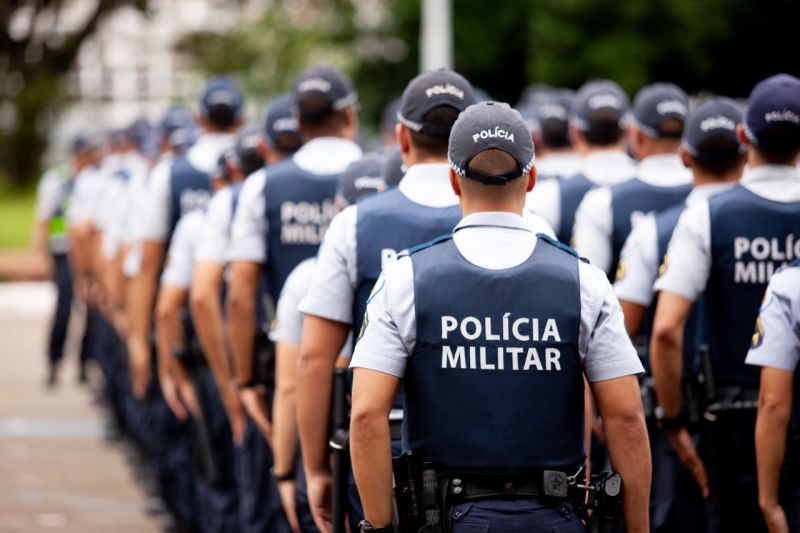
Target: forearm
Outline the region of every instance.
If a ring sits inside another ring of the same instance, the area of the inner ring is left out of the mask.
[[[781,471],[785,455],[787,428],[789,421],[789,411],[770,404],[760,403],[758,411],[755,433],[759,497],[759,501],[762,507],[768,507],[778,503],[778,494]]]
[[[176,368],[179,363],[174,357],[173,352],[175,348],[185,346],[185,342],[179,307],[173,306],[168,303],[163,304],[159,301],[156,323],[156,343],[158,363],[158,367],[160,372],[172,373],[172,369]]]
[[[298,435],[297,428],[295,378],[297,346],[278,342],[276,348],[276,388],[273,409],[273,447],[275,471],[282,474],[293,470],[295,463]]]
[[[228,332],[234,364],[236,378],[239,383],[247,383],[253,380],[253,357],[255,330],[255,318],[254,299],[253,295],[237,294],[232,294],[229,301],[228,310]]]
[[[391,438],[387,415],[374,411],[368,411],[362,415],[354,414],[350,429],[350,447],[352,466],[366,519],[376,527],[384,527],[391,523],[393,513],[392,500],[392,475]]]
[[[305,470],[312,473],[327,472],[330,468],[328,462],[328,425],[331,406],[332,383],[333,377],[333,366],[331,362],[301,351],[297,372],[297,393],[296,397],[298,422]]]
[[[672,418],[679,415],[681,411],[681,382],[683,370],[683,340],[681,331],[674,329],[667,329],[654,332],[649,352],[651,371],[655,381],[655,386],[658,402],[662,409],[664,416]]]
[[[637,413],[626,416],[618,416],[604,417],[604,426],[612,468],[623,478],[623,512],[627,531],[631,533],[638,532],[644,533],[649,531],[648,518],[648,510],[652,470],[648,437],[643,413]]]
[[[213,288],[207,291],[203,290],[198,297],[192,296],[191,305],[192,316],[197,334],[207,362],[220,391],[232,388],[232,376],[230,363],[226,352],[221,302],[218,295],[219,291],[214,292]]]
[[[163,249],[160,253],[156,250],[147,250],[148,244],[146,244],[139,273],[129,284],[128,304],[130,325],[130,340],[133,349],[144,358],[150,358],[150,332],[154,302],[158,284],[158,277]]]
[[[34,253],[41,256],[48,256],[48,229],[47,222],[41,221],[37,221],[34,225],[32,232],[31,245]]]

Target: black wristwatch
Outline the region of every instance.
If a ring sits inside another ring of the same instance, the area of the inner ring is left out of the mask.
[[[294,481],[296,476],[295,470],[293,469],[283,474],[277,474],[274,469],[274,467],[270,467],[270,473],[274,480],[277,482]]]
[[[373,527],[371,523],[366,520],[362,520],[359,525],[360,532],[363,533],[371,532],[372,533],[394,533],[395,531],[394,526],[391,524],[385,527],[381,528],[377,528]]]
[[[677,416],[673,417],[662,417],[658,419],[659,425],[663,431],[672,431],[681,429],[687,426],[687,418],[683,412],[680,412]]]

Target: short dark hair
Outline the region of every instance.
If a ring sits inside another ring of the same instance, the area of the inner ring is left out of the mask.
[[[718,177],[725,176],[741,165],[745,155],[739,151],[739,144],[731,142],[731,139],[720,136],[711,136],[699,144],[696,148],[698,156],[690,156],[697,165],[702,171]]]
[[[619,123],[619,117],[616,110],[597,111],[591,121],[589,129],[583,132],[586,140],[590,145],[601,146],[609,146],[617,144],[621,141],[624,132]]]
[[[326,135],[340,128],[346,121],[345,114],[345,110],[334,110],[328,100],[323,98],[306,97],[297,105],[299,129],[304,136],[316,137]]]
[[[569,130],[566,123],[554,121],[546,121],[541,123],[540,129],[541,141],[545,147],[554,149],[563,148],[571,147],[571,141],[569,135]]]
[[[685,121],[677,117],[667,117],[659,123],[658,128],[659,138],[663,139],[680,140],[685,125]]]
[[[760,132],[757,145],[750,145],[765,161],[771,164],[782,165],[791,165],[797,157],[800,152],[800,140],[798,140],[796,132],[788,128],[775,128],[768,131]]]
[[[208,107],[205,114],[209,123],[216,128],[226,130],[233,127],[238,117],[238,115],[234,109],[227,105],[213,105]]]
[[[502,150],[493,148],[480,152],[473,157],[469,164],[469,169],[490,176],[498,176],[512,172],[518,169],[519,165],[513,156]]]
[[[409,129],[411,141],[415,148],[433,157],[447,157],[449,138],[434,136],[419,132],[415,132]],[[459,111],[451,106],[443,105],[432,108],[423,118],[425,123],[437,126],[452,127],[459,115]]]

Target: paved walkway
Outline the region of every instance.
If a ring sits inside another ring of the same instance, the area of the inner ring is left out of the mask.
[[[45,368],[44,351],[48,318],[54,297],[49,285],[40,283],[0,284],[0,531],[33,533],[47,531],[93,533],[158,532],[158,522],[144,512],[146,497],[134,480],[119,446],[107,444],[102,437],[102,415],[93,404],[90,391],[78,385],[76,358],[71,352],[61,373],[59,386],[51,390],[44,388]]]

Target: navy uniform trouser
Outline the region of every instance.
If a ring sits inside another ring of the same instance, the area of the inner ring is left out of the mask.
[[[276,485],[270,473],[273,462],[272,453],[266,441],[254,424],[248,420],[243,442],[236,450],[235,459],[239,496],[240,530],[244,533],[286,533],[291,531],[284,515]]]
[[[690,471],[678,457],[665,434],[654,427],[650,435],[653,471],[653,479],[650,503],[651,529],[652,533],[703,533],[707,531],[706,504],[698,485]]]
[[[240,532],[239,521],[239,503],[234,456],[234,444],[228,418],[223,406],[212,373],[205,367],[193,371],[192,377],[208,434],[209,444],[213,457],[216,475],[213,479],[209,479],[206,472],[200,472],[195,476],[196,508],[199,529],[205,533],[236,533]]]
[[[711,494],[709,500],[709,531],[713,533],[725,533],[731,531],[745,531],[755,533],[767,531],[759,505],[758,498],[754,439],[756,410],[733,411],[719,414],[716,421],[708,424],[704,429],[701,454],[709,472]]]
[[[570,505],[564,502],[546,502],[536,499],[518,499],[516,500],[486,500],[462,503],[452,507],[449,511],[452,533],[492,533],[496,532],[509,533],[584,533],[586,529]]]
[[[73,301],[73,288],[70,268],[67,254],[53,254],[54,276],[57,292],[56,308],[50,332],[48,356],[51,364],[55,365],[62,359],[67,336],[69,320]]]

